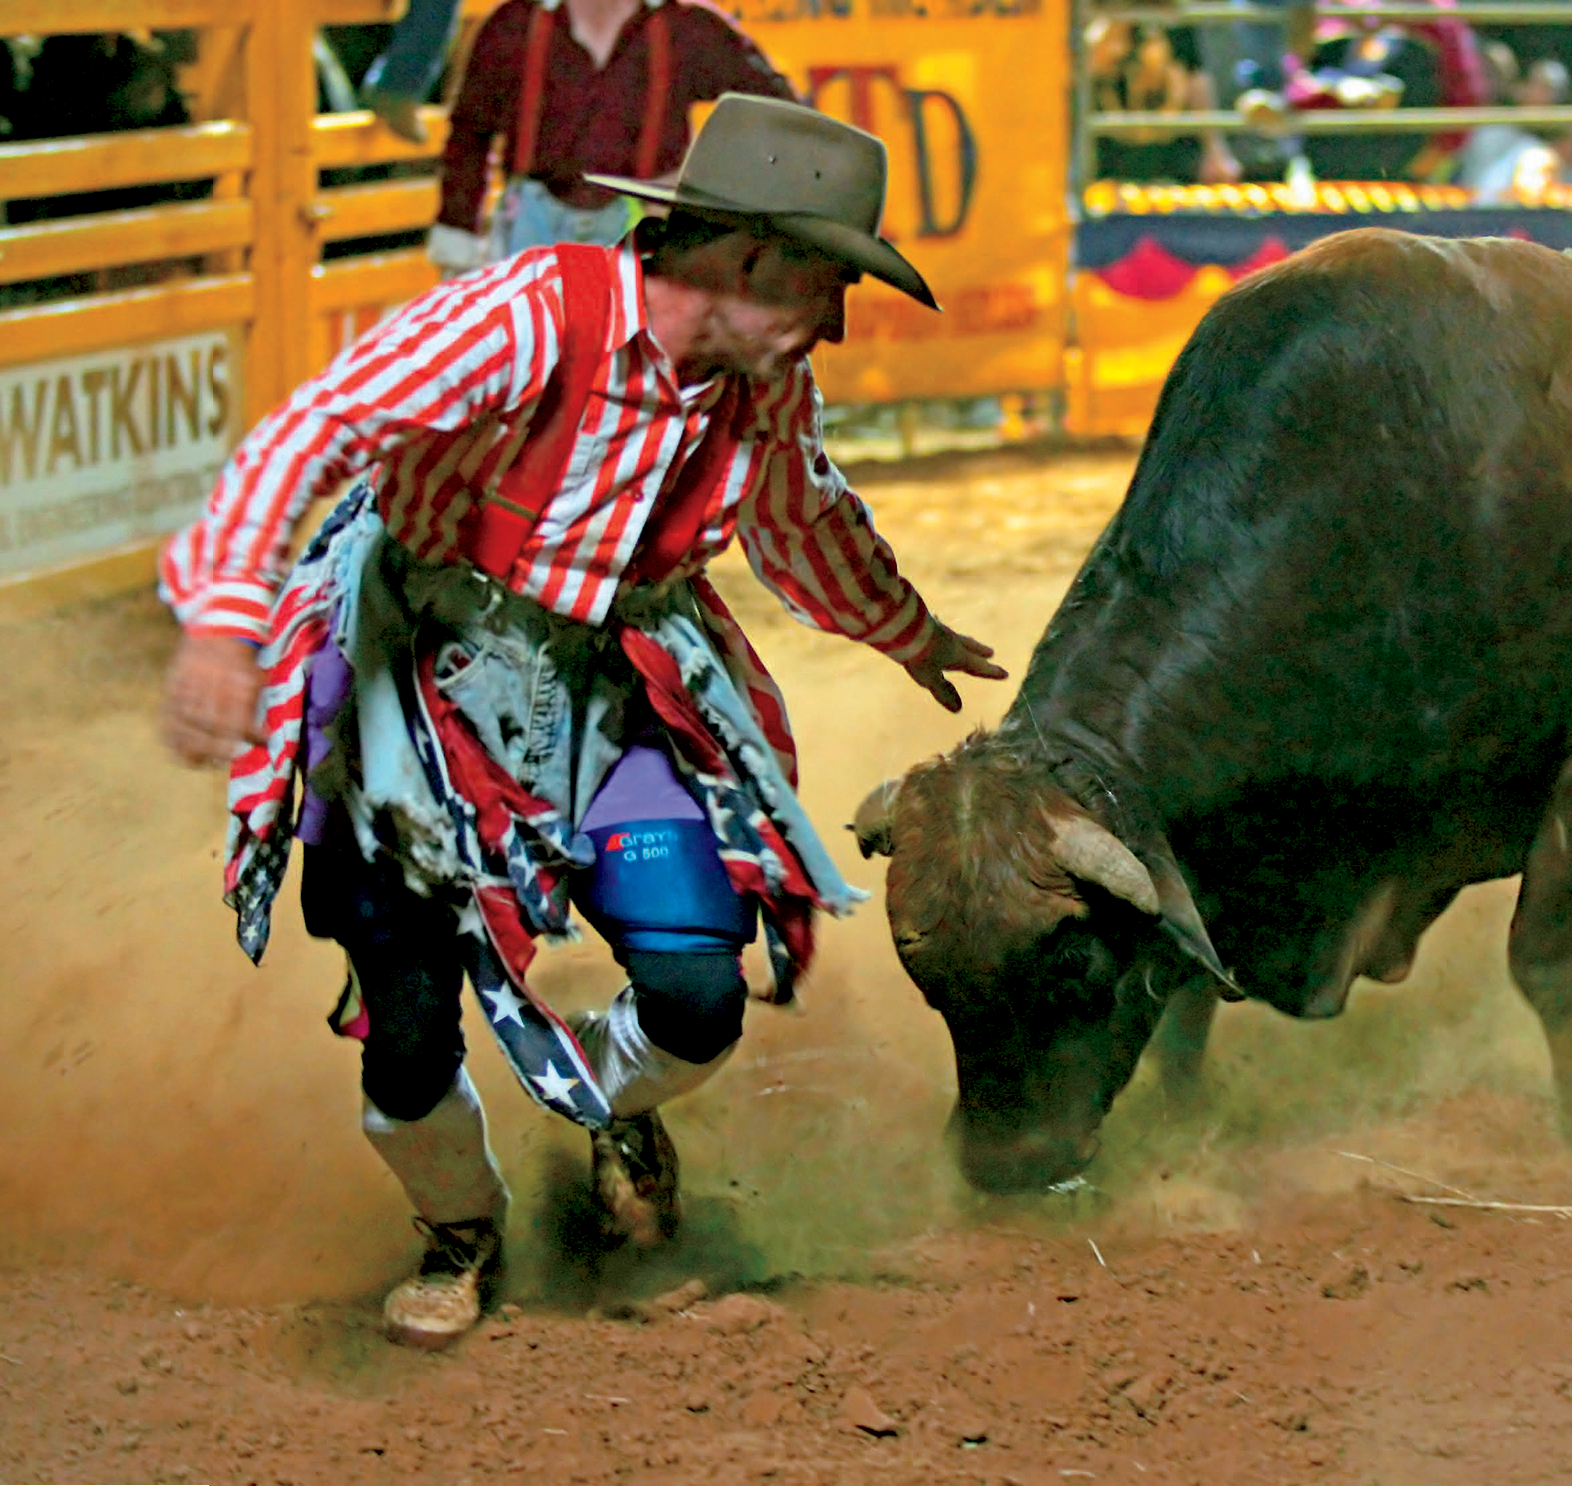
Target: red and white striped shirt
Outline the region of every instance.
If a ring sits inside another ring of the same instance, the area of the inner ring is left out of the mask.
[[[287,571],[293,534],[307,508],[364,471],[377,483],[380,511],[392,535],[418,556],[436,562],[464,556],[460,523],[477,498],[493,492],[529,437],[531,417],[560,354],[564,290],[552,249],[529,252],[433,288],[355,344],[255,428],[231,457],[201,518],[169,541],[160,561],[164,597],[188,632],[266,640],[273,596]],[[819,395],[805,360],[779,384],[754,387],[751,422],[711,496],[701,536],[677,573],[694,574],[737,535],[756,574],[803,622],[865,642],[902,663],[918,655],[933,639],[936,623],[822,446]],[[604,621],[668,472],[698,446],[725,388],[723,378],[685,390],[646,322],[641,261],[630,238],[608,252],[616,288],[602,361],[559,489],[524,543],[521,591],[561,615],[593,624]]]

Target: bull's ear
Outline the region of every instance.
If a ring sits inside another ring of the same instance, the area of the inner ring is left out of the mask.
[[[902,780],[887,780],[868,795],[858,807],[849,828],[855,833],[861,853],[866,859],[876,853],[887,856],[892,853],[891,821],[894,804],[901,787]]]

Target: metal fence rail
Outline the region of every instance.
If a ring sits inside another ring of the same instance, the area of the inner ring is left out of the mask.
[[[1148,135],[1155,131],[1171,137],[1207,132],[1341,135],[1402,132],[1425,133],[1459,131],[1486,125],[1513,124],[1526,128],[1572,128],[1572,105],[1536,107],[1493,106],[1489,107],[1286,111],[1270,130],[1232,110],[1176,112],[1125,112],[1093,115],[1087,127],[1094,136],[1115,138]]]
[[[1572,24],[1572,5],[1545,0],[1540,3],[1502,4],[1480,3],[1476,0],[1464,0],[1443,10],[1434,5],[1377,4],[1366,6],[1325,4],[1314,7],[1317,17],[1376,19],[1397,22],[1422,22],[1440,19],[1458,19],[1496,25]],[[1285,7],[1253,4],[1202,3],[1170,7],[1092,6],[1087,15],[1174,27],[1244,22],[1281,23],[1287,12]]]

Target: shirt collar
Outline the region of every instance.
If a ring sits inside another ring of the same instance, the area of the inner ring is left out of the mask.
[[[689,387],[681,386],[673,363],[651,331],[644,296],[644,266],[636,228],[622,239],[616,251],[615,267],[619,288],[608,332],[606,351],[610,353],[620,349],[642,335],[648,355],[654,363],[663,380],[686,409],[704,411],[720,400],[728,379],[726,373],[719,373],[703,382]]]
[[[541,8],[549,12],[553,12],[562,8],[563,0],[539,0]],[[660,8],[667,0],[642,0],[645,10],[654,10]]]
[[[608,331],[607,352],[619,349],[648,329],[648,315],[644,297],[644,269],[636,228],[625,235],[617,247],[613,266],[617,284],[617,297]]]

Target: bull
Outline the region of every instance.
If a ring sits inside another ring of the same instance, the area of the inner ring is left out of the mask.
[[[864,854],[887,854],[887,913],[899,959],[953,1037],[962,1171],[989,1191],[1043,1190],[1078,1174],[1094,1157],[1100,1124],[1166,1014],[1171,1068],[1194,1073],[1217,998],[1256,998],[1297,1019],[1338,1015],[1357,976],[1395,983],[1409,973],[1420,937],[1466,884],[1523,874],[1507,945],[1512,978],[1543,1023],[1563,1112],[1572,1108],[1572,419],[1572,258],[1505,238],[1445,241],[1377,229],[1337,234],[1233,288],[1206,315],[1171,371],[1125,498],[1051,619],[1001,725],[873,790],[853,823]]]

